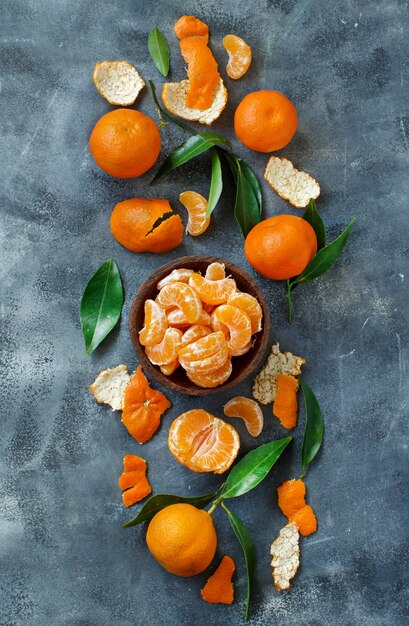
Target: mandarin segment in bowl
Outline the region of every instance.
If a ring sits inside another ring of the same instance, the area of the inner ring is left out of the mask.
[[[157,283],[157,288],[159,292],[165,285],[169,283],[176,282],[188,283],[191,274],[193,274],[193,270],[185,268],[179,268],[175,269]]]
[[[189,323],[196,323],[200,316],[202,309],[202,304],[196,292],[188,285],[184,283],[169,283],[162,288],[157,298],[158,302],[165,308],[177,307],[181,310]]]
[[[165,310],[157,303],[151,299],[145,300],[144,309],[145,314],[144,321],[144,325],[139,334],[139,340],[142,345],[147,346],[153,346],[161,342],[164,337],[166,329],[168,328],[168,324]]]
[[[181,464],[196,472],[213,472],[218,475],[229,469],[237,455],[240,447],[240,439],[236,430],[229,424],[202,409],[193,409],[180,415],[172,424],[169,431],[168,444],[170,451]]]
[[[236,289],[236,284],[233,278],[226,278],[219,280],[211,280],[197,273],[193,273],[189,279],[189,285],[195,290],[202,302],[213,305],[217,305],[226,303],[228,299]]]
[[[232,365],[232,361],[229,357],[223,365],[214,371],[207,373],[198,373],[191,370],[187,370],[186,373],[189,379],[198,386],[204,388],[215,388],[225,383],[231,375],[233,367]]]
[[[180,347],[183,334],[181,330],[174,328],[167,328],[161,342],[155,345],[145,347],[146,355],[153,365],[168,365],[173,362],[178,358],[178,351]]]
[[[211,280],[221,280],[226,277],[225,270],[225,264],[218,262],[214,262],[209,264],[206,270],[205,274],[205,278]]]
[[[248,315],[250,319],[252,332],[253,334],[261,331],[262,327],[262,318],[263,316],[262,309],[257,299],[250,294],[236,291],[228,299],[227,303],[238,308]]]
[[[243,311],[232,305],[226,304],[217,307],[211,315],[211,321],[213,329],[225,332],[227,328],[226,336],[229,353],[233,356],[239,354],[242,349],[250,343],[252,334],[250,318]]]

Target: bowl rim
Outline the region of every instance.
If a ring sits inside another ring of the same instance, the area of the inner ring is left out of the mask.
[[[214,256],[188,255],[169,262],[156,268],[148,278],[141,283],[132,301],[129,314],[128,327],[132,345],[138,359],[143,368],[153,379],[157,383],[171,390],[186,395],[201,396],[220,393],[233,388],[246,379],[254,372],[264,356],[268,347],[270,331],[270,316],[267,302],[261,289],[255,280],[243,269],[227,259]],[[147,357],[143,347],[139,342],[138,334],[139,330],[136,326],[136,319],[144,302],[149,296],[148,294],[159,280],[175,269],[183,267],[189,268],[189,263],[198,263],[209,264],[215,262],[225,263],[229,275],[235,277],[235,273],[243,281],[250,285],[253,291],[257,293],[257,297],[263,312],[263,323],[259,347],[249,362],[234,378],[230,378],[223,384],[214,388],[203,388],[196,386],[185,387],[160,371],[159,367],[152,364]]]

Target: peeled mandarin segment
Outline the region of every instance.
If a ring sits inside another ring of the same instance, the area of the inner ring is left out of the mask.
[[[210,315],[213,311],[215,307],[215,305],[214,305],[203,303],[203,310]]]
[[[189,323],[193,324],[199,319],[202,309],[202,305],[198,296],[194,290],[188,285],[184,283],[169,283],[162,288],[156,300],[165,308],[177,307],[182,311]]]
[[[278,505],[285,516],[290,517],[306,505],[305,501],[306,489],[304,482],[300,479],[295,480],[287,480],[277,489],[278,499]]]
[[[187,372],[198,373],[204,373],[208,374],[215,371],[224,365],[229,357],[226,340],[222,332],[216,332],[208,335],[179,349],[178,357],[181,364]]]
[[[235,357],[242,356],[248,352],[253,346],[253,342],[251,340],[240,349],[235,351],[234,354]]]
[[[210,217],[205,218],[208,202],[203,196],[196,192],[192,191],[185,191],[179,195],[179,200],[187,210],[189,218],[188,217],[187,232],[193,236],[198,236],[204,233],[207,229],[210,223]]]
[[[262,328],[262,319],[263,315],[261,306],[255,297],[247,293],[239,292],[235,292],[228,298],[228,304],[235,306],[247,314],[250,319],[252,334],[259,332]]]
[[[172,405],[164,394],[159,391],[152,389],[142,371],[142,367],[139,366],[125,390],[124,402],[122,414],[122,422],[132,436],[140,443],[144,443],[150,439],[159,427],[161,415]]]
[[[182,310],[178,309],[174,309],[167,313],[167,321],[170,326],[178,327],[182,327],[189,326],[190,323],[185,315]],[[198,318],[195,323],[204,326],[210,326],[211,321],[210,316],[207,312],[202,309]]]
[[[126,490],[122,495],[123,502],[126,507],[130,506],[141,500],[151,492],[151,488],[146,477],[146,461],[140,457],[135,455],[128,455],[123,459],[124,471],[118,481],[119,488],[122,490]]]
[[[212,472],[220,474],[226,471],[231,465],[237,455],[240,445],[240,441],[238,433],[231,425],[201,409],[194,409],[179,416],[172,424],[169,431],[168,443],[170,451],[181,464],[196,472]]]
[[[111,233],[118,242],[126,248],[135,252],[149,252],[162,253],[173,249],[181,243],[183,236],[183,224],[179,215],[173,215],[154,228],[155,224],[164,214],[172,212],[169,201],[160,199],[133,198],[119,203],[114,207],[110,220]]]
[[[94,68],[93,77],[94,84],[98,91],[110,104],[120,106],[129,106],[134,103],[139,93],[145,84],[135,67],[126,61],[116,61],[112,62],[104,61],[106,62],[97,63]]]
[[[196,324],[191,326],[185,331],[182,338],[181,345],[184,346],[194,342],[212,333],[213,332],[211,328],[205,325],[200,325]]]
[[[202,110],[198,108],[190,108],[186,106],[186,97],[190,87],[189,80],[183,80],[178,83],[165,83],[162,92],[162,99],[165,106],[169,112],[183,119],[191,121],[196,121],[202,124],[211,125],[221,114],[226,106],[228,98],[228,94],[221,77],[214,95],[214,99],[212,104],[208,109]]]
[[[289,518],[289,522],[296,524],[301,535],[307,536],[317,531],[317,522],[315,514],[313,510],[309,505],[306,505],[300,509]]]
[[[189,284],[195,291],[203,302],[207,304],[217,305],[226,303],[228,299],[236,289],[236,284],[234,279],[226,278],[219,280],[211,280],[202,276],[197,273],[193,273],[189,279]]]
[[[242,418],[250,435],[257,437],[262,432],[263,426],[263,414],[259,405],[254,400],[241,396],[233,398],[224,406],[224,413],[227,417]]]
[[[188,378],[195,384],[200,387],[205,388],[214,388],[219,386],[223,384],[227,381],[230,376],[232,372],[232,364],[231,359],[227,359],[224,365],[217,369],[209,373],[196,373],[190,369],[186,371]]]
[[[235,570],[235,564],[233,560],[230,556],[224,556],[220,564],[214,573],[209,578],[201,591],[201,596],[206,602],[211,603],[232,604],[234,597],[234,590],[232,582],[232,577]]]
[[[144,306],[145,315],[143,328],[139,333],[139,340],[142,345],[147,346],[152,346],[161,342],[164,337],[168,324],[165,310],[157,303],[154,301],[149,299],[145,301]]]
[[[217,329],[218,322],[228,328],[229,334],[227,342],[229,351],[229,353],[233,356],[237,355],[244,347],[248,345],[251,340],[252,333],[251,328],[251,323],[249,317],[241,310],[234,306],[227,304],[218,306],[212,314],[212,326]]]
[[[175,361],[178,356],[178,351],[181,344],[182,333],[179,329],[173,328],[167,328],[163,339],[159,344],[152,346],[146,346],[145,351],[148,358],[153,365],[167,365]]]
[[[211,280],[220,280],[226,278],[225,271],[225,264],[217,262],[213,262],[206,268],[205,278]]]
[[[162,289],[165,285],[169,283],[176,282],[188,283],[190,275],[193,273],[193,270],[185,268],[177,268],[168,275],[162,279],[157,283],[157,287],[158,291]]]
[[[201,110],[205,110],[211,107],[215,97],[215,93],[220,81],[220,75],[218,69],[217,63],[210,49],[202,37],[187,37],[180,40],[180,51],[187,65],[187,71],[189,83],[189,88],[186,94],[186,106],[189,108],[195,108]]]
[[[235,35],[231,34],[224,37],[223,41],[223,45],[229,56],[229,61],[226,68],[226,71],[229,77],[233,79],[239,79],[246,73],[250,65],[252,58],[252,54],[250,46],[242,39]]]
[[[298,403],[297,396],[297,392],[299,384],[297,379],[290,375],[282,374],[277,374],[277,388],[273,406],[273,413],[280,421],[283,427],[290,429],[295,427],[297,423]]]
[[[169,376],[173,374],[180,365],[179,361],[180,360],[176,359],[175,360],[168,364],[161,365],[160,368],[161,372],[167,376]]]
[[[205,336],[180,348],[179,351],[179,357],[184,359],[187,361],[199,361],[207,358],[213,355],[225,346],[225,338],[222,332],[213,332]]]
[[[203,37],[207,44],[209,30],[207,25],[203,22],[197,18],[193,16],[183,16],[174,24],[174,31],[178,39],[182,39],[186,37],[196,36]]]

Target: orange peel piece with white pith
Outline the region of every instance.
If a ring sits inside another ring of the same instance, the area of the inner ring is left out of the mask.
[[[145,85],[144,81],[134,66],[126,61],[105,61],[96,64],[94,68],[93,77],[94,84],[100,95],[106,99],[110,104],[120,106],[129,106],[134,103],[139,93]]]

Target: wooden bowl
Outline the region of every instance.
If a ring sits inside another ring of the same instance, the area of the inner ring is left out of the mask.
[[[198,396],[212,394],[232,388],[250,375],[259,365],[265,353],[269,338],[270,329],[269,310],[265,299],[260,289],[254,280],[240,268],[227,260],[215,257],[195,256],[185,256],[160,267],[153,275],[140,286],[131,306],[129,321],[129,328],[131,340],[136,354],[145,372],[158,383],[174,391],[184,394]],[[144,347],[140,343],[138,334],[144,323],[144,302],[148,299],[155,299],[158,293],[156,284],[173,270],[179,268],[189,268],[204,275],[208,265],[213,262],[220,262],[225,264],[226,276],[231,275],[235,280],[239,290],[248,293],[257,298],[262,308],[263,313],[262,330],[256,334],[254,346],[244,355],[232,359],[233,370],[231,375],[225,383],[215,388],[200,388],[187,378],[183,368],[179,367],[171,376],[164,375],[158,366],[151,364],[145,353]]]

